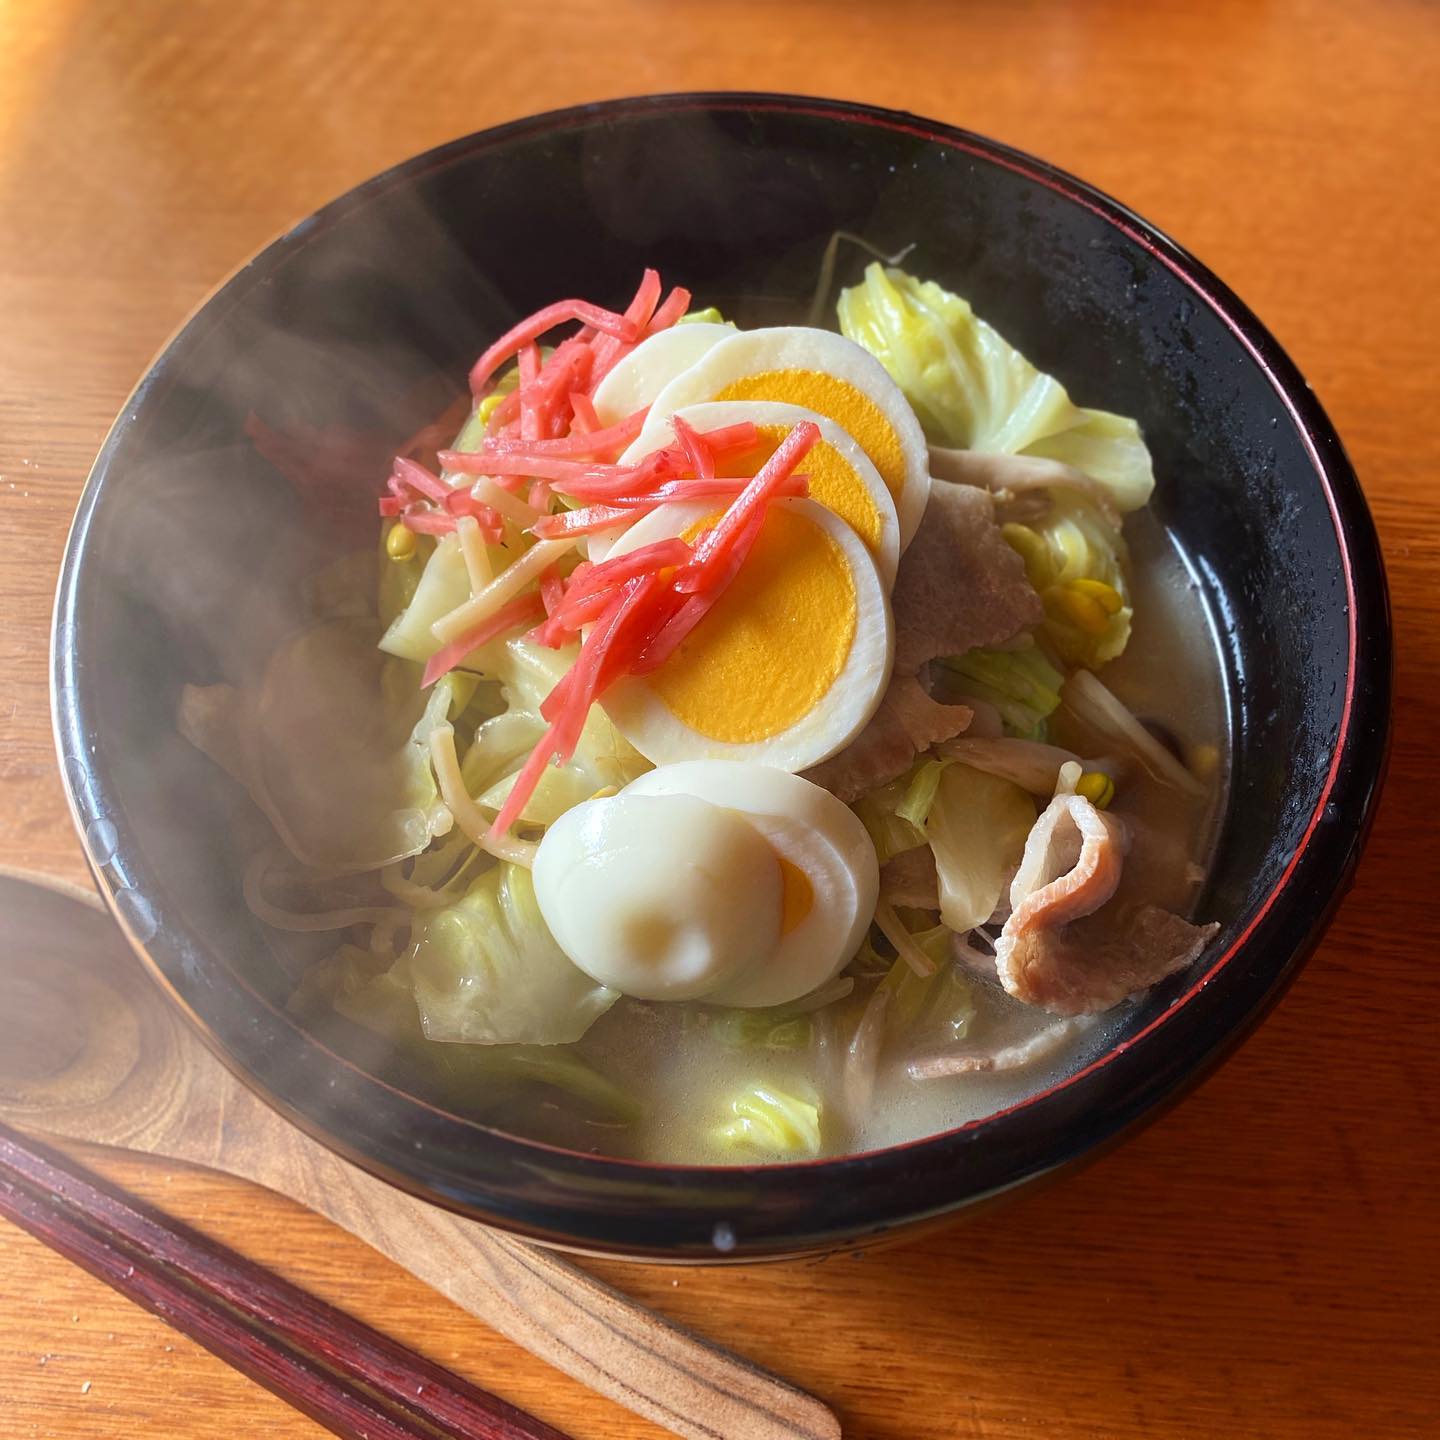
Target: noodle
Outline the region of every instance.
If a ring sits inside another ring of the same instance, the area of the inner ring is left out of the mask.
[[[431,759],[442,795],[460,829],[478,846],[499,859],[528,868],[532,866],[537,847],[534,843],[518,840],[508,835],[491,837],[491,820],[475,803],[464,783],[456,751],[453,727],[445,725],[435,728],[430,737]]]
[[[247,867],[243,878],[242,891],[247,906],[258,919],[274,928],[296,933],[322,932],[345,929],[358,924],[409,923],[409,912],[402,907],[360,906],[308,913],[293,912],[273,905],[260,891],[260,883],[270,864],[270,856],[264,850],[255,856]]]
[[[903,959],[917,975],[923,978],[935,974],[936,966],[917,945],[888,902],[882,900],[876,906],[875,923]]]

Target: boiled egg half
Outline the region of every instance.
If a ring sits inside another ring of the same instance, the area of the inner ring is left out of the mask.
[[[828,791],[786,771],[737,762],[703,761],[656,768],[614,796],[590,800],[560,816],[541,841],[533,869],[537,901],[556,941],[578,967],[598,981],[640,999],[696,1000],[741,1007],[773,1006],[796,1000],[828,981],[856,954],[870,921],[878,892],[878,866],[873,846],[859,818]]]
[[[928,449],[919,421],[896,383],[876,358],[862,347],[836,333],[808,327],[773,327],[737,332],[721,340],[666,385],[655,398],[650,412],[659,422],[687,406],[707,401],[748,400],[793,404],[834,421],[856,441],[875,466],[893,499],[899,527],[899,545],[903,551],[918,526],[929,495]]]
[[[804,770],[842,749],[871,718],[888,683],[893,657],[893,627],[887,596],[874,560],[849,525],[814,500],[791,498],[771,502],[754,546],[727,589],[666,662],[645,676],[622,678],[606,692],[601,702],[619,731],[656,765],[699,759],[747,760],[789,771]],[[710,502],[663,505],[630,527],[613,545],[612,557],[672,535],[693,540],[724,512]]]

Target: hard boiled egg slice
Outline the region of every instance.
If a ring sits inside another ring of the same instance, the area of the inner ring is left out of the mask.
[[[709,994],[776,949],[782,925],[782,872],[774,851],[754,825],[735,812],[687,795],[631,795],[628,789],[619,796],[586,801],[561,815],[548,829],[534,858],[533,877],[539,907],[557,943],[578,967],[598,982],[640,999],[682,1000]]]
[[[658,765],[693,759],[747,760],[791,771],[806,769],[842,749],[872,717],[888,681],[893,657],[893,627],[887,598],[873,560],[851,528],[823,506],[805,498],[772,502],[755,545],[728,588],[671,657],[648,676],[623,678],[605,693],[602,704],[618,728],[642,754]],[[609,554],[616,556],[675,534],[692,539],[724,513],[708,502],[663,506],[638,521],[617,540]]]
[[[652,402],[670,381],[697,362],[715,345],[738,333],[732,324],[696,322],[674,325],[647,338],[613,367],[596,388],[592,401],[602,425],[616,424]]]
[[[809,477],[810,497],[835,513],[856,532],[875,561],[888,592],[894,581],[899,554],[899,528],[894,502],[880,474],[858,443],[832,420],[798,406],[769,401],[719,401],[685,406],[674,413],[700,433],[748,421],[757,425],[761,444],[745,452],[721,457],[716,473],[733,476],[753,477],[795,424],[805,419],[816,423],[822,435],[798,468]],[[622,458],[622,463],[632,464],[674,441],[673,417],[652,411],[643,431]]]
[[[805,327],[777,327],[738,332],[721,341],[667,385],[654,400],[651,414],[661,419],[688,405],[715,400],[761,400],[793,404],[831,419],[856,440],[878,470],[893,499],[898,519],[900,549],[905,549],[918,526],[929,496],[928,450],[921,426],[905,397],[881,363],[860,346],[836,333]]]
[[[660,767],[633,781],[622,793],[623,797],[658,796],[694,797],[739,812],[763,836],[778,857],[784,883],[779,942],[768,954],[757,950],[752,964],[703,995],[706,1002],[744,1007],[772,1006],[795,1000],[830,980],[858,952],[875,909],[879,875],[876,851],[863,824],[852,810],[828,791],[799,776],[769,767],[725,761],[698,761]],[[743,892],[736,891],[736,905],[745,904]]]

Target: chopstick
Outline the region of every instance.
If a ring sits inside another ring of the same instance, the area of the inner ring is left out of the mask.
[[[567,1440],[563,1433],[468,1382],[93,1174],[51,1147],[0,1124],[0,1215],[4,1216],[346,1440]]]

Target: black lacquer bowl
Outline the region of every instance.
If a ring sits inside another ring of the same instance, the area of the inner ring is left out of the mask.
[[[57,738],[66,784],[94,869],[132,943],[226,1061],[291,1118],[362,1165],[398,1184],[518,1232],[587,1249],[687,1260],[779,1256],[836,1247],[951,1213],[1086,1155],[1172,1098],[1242,1037],[1297,971],[1352,876],[1382,778],[1388,728],[1390,636],[1385,580],[1370,516],[1334,430],[1294,366],[1248,310],[1200,264],[1125,208],[1045,164],[976,136],[904,115],[800,98],[713,95],[634,99],[545,115],[466,138],[403,164],[328,205],[241,268],[170,343],[126,405],[92,471],[66,552],[55,617],[53,677]],[[484,344],[518,316],[563,293],[622,303],[647,263],[704,297],[751,297],[787,310],[809,298],[824,242],[839,227],[890,250],[918,240],[913,265],[962,294],[1081,402],[1139,417],[1163,480],[1154,505],[1193,561],[1222,640],[1235,744],[1229,817],[1201,910],[1223,930],[1194,970],[1139,1004],[1119,1042],[1076,1075],[1000,1115],[900,1147],[810,1164],[728,1169],[623,1163],[534,1144],[472,1122],[348,1058],[285,1013],[289,983],[240,897],[241,839],[255,822],[248,800],[175,733],[179,687],[242,674],[276,642],[318,552],[372,536],[379,475],[364,478],[363,436],[379,457],[441,409]],[[250,416],[338,460],[300,500],[245,432]],[[358,512],[335,503],[337,474],[359,498]]]

